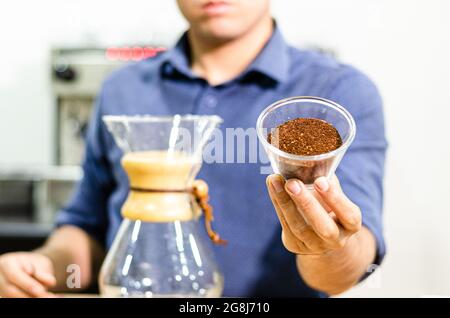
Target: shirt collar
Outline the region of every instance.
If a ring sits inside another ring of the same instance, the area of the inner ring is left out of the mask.
[[[260,73],[278,82],[285,82],[288,78],[290,65],[289,52],[289,46],[285,41],[279,29],[275,26],[271,37],[257,57],[250,65],[246,71],[246,73],[253,71]]]
[[[240,77],[244,77],[251,73],[256,73],[267,77],[277,82],[283,82],[288,79],[290,63],[288,50],[289,48],[276,24],[273,33],[269,40],[255,59],[243,73]],[[187,31],[178,41],[175,47],[163,54],[161,64],[163,74],[167,76],[173,76],[175,72],[191,79],[198,78],[190,69],[190,52]]]
[[[197,76],[192,73],[190,66],[190,50],[187,32],[185,32],[173,48],[168,51],[163,55],[162,64],[162,70],[163,74],[169,76],[173,75],[175,71],[189,78],[197,78]]]

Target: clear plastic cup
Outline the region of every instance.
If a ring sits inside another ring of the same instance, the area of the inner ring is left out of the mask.
[[[267,153],[271,163],[272,168],[274,172],[281,175],[287,180],[293,178],[297,178],[310,188],[316,178],[324,176],[330,179],[334,173],[340,161],[355,137],[356,131],[355,121],[349,112],[342,106],[332,101],[317,97],[302,96],[284,99],[276,102],[266,108],[260,115],[257,121],[257,134]],[[274,132],[275,128],[289,120],[297,118],[313,118],[323,120],[333,125],[339,133],[342,139],[342,145],[338,148],[330,152],[318,155],[306,156],[302,156],[288,153],[281,150],[274,145],[269,143],[267,138],[269,133]]]

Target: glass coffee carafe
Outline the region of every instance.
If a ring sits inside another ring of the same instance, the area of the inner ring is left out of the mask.
[[[220,117],[212,116],[177,115],[172,117],[138,116],[104,116],[103,120],[124,154],[122,158],[122,165],[129,178],[130,190],[128,197],[122,208],[123,221],[100,271],[99,285],[102,296],[111,297],[220,297],[223,287],[223,277],[216,264],[212,249],[199,220],[203,213],[206,233],[213,242],[220,244],[225,242],[211,228],[212,210],[208,203],[208,187],[204,181],[194,180],[201,167],[203,147],[221,121]]]

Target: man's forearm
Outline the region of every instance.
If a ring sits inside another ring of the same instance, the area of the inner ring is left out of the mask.
[[[357,283],[366,271],[368,267],[375,260],[376,246],[376,242],[371,232],[367,228],[363,227],[360,231],[351,237],[343,248],[323,255],[297,255],[297,265],[299,272],[306,283],[313,288],[327,293],[331,295],[342,293]]]
[[[75,263],[80,269],[80,279],[81,289],[88,287],[92,283],[93,279],[101,264],[104,254],[103,250],[99,244],[84,231],[74,226],[63,226],[54,232],[43,247],[39,248],[36,252],[45,255],[50,258],[53,264],[57,284],[54,289],[57,291],[65,291],[69,290],[67,283],[67,278],[70,273],[67,272],[68,266]]]

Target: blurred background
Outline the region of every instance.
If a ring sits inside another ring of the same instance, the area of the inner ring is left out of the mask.
[[[342,296],[450,296],[450,209],[448,204],[450,172],[449,118],[450,114],[450,2],[446,0],[297,0],[272,0],[274,16],[288,41],[295,46],[322,50],[362,69],[376,82],[384,98],[387,133],[390,144],[385,182],[386,190],[384,215],[388,254],[383,264],[371,278]],[[41,243],[50,230],[54,213],[67,197],[81,174],[78,164],[82,155],[83,137],[92,101],[103,78],[113,69],[132,60],[155,54],[160,48],[172,46],[187,25],[177,11],[175,0],[129,0],[125,3],[120,2],[79,0],[75,2],[48,0],[33,1],[15,0],[2,5],[0,19],[0,253],[10,250],[31,248]],[[128,50],[137,46],[143,50]]]

